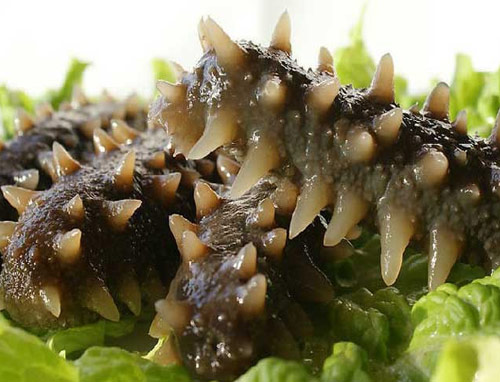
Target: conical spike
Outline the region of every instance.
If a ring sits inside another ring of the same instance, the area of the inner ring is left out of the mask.
[[[211,159],[201,159],[196,161],[196,168],[203,178],[207,178],[211,177],[214,173],[215,169],[215,164],[213,160]]]
[[[236,162],[229,158],[223,155],[218,155],[216,162],[217,171],[222,180],[225,185],[231,185],[236,177],[240,169],[240,165]]]
[[[324,237],[324,246],[336,246],[347,235],[350,230],[354,227],[364,218],[368,211],[369,207],[369,203],[358,194],[348,190],[341,190],[338,194],[334,212]]]
[[[497,146],[498,147],[500,147],[500,109],[497,114],[495,123],[493,128],[489,139],[491,143]]]
[[[197,159],[202,159],[221,146],[231,143],[236,137],[238,132],[237,118],[231,111],[227,110],[219,109],[216,113],[209,115],[203,134],[190,151],[188,155],[188,159],[196,160]]]
[[[33,190],[37,188],[39,181],[39,171],[35,169],[30,169],[28,170],[21,171],[14,176],[14,180],[17,186],[28,189]]]
[[[292,215],[297,203],[297,199],[300,191],[298,187],[292,182],[287,178],[283,178],[280,182],[273,195],[273,199],[276,205],[278,214],[285,215]]]
[[[101,282],[97,280],[93,280],[88,283],[86,287],[85,294],[84,306],[89,309],[97,313],[106,319],[116,322],[120,320],[120,314],[116,305],[113,299],[108,290]]]
[[[56,182],[58,178],[56,172],[52,153],[49,151],[45,151],[47,152],[43,152],[38,155],[38,160],[40,164],[41,169],[48,175],[50,176],[53,182]]]
[[[171,333],[172,332],[172,328],[162,317],[159,313],[156,313],[155,317],[153,319],[148,332],[149,336],[153,338],[160,339],[168,337]]]
[[[362,228],[358,225],[356,225],[350,229],[347,233],[345,237],[348,240],[354,240],[358,239],[361,236],[362,232]]]
[[[368,97],[380,103],[389,104],[394,102],[394,66],[392,56],[388,53],[381,57],[370,87],[367,93]]]
[[[34,119],[23,109],[19,108],[16,112],[14,119],[14,124],[16,131],[18,135],[21,135],[25,133],[34,127],[35,123]]]
[[[80,86],[77,85],[73,87],[73,89],[71,103],[72,107],[74,108],[78,108],[85,105],[89,104],[89,102],[86,96]]]
[[[418,162],[414,170],[415,176],[420,185],[432,187],[441,184],[447,175],[449,165],[447,157],[442,152],[435,150],[431,150],[424,155]]]
[[[408,111],[415,115],[420,115],[420,108],[418,102],[409,107]]]
[[[135,118],[141,111],[142,107],[142,103],[138,95],[134,93],[132,94],[126,98],[125,103],[125,107],[126,115],[131,118]]]
[[[182,78],[187,72],[180,64],[174,61],[170,60],[168,62],[170,66],[170,67],[174,73],[175,77],[179,82]]]
[[[182,233],[182,240],[181,251],[182,257],[185,262],[197,261],[203,258],[208,254],[209,250],[207,246],[198,238],[197,234],[191,231],[187,230]]]
[[[198,27],[198,34],[200,42],[202,48],[204,53],[208,52],[209,50],[213,48],[208,38],[208,35],[205,27],[205,23],[203,19],[203,18],[199,20]]]
[[[321,113],[323,113],[329,110],[339,92],[340,88],[340,83],[338,78],[329,78],[317,84],[311,85],[308,92],[308,98],[307,103],[314,109]]]
[[[157,198],[161,200],[164,206],[170,206],[175,199],[178,188],[182,177],[180,173],[175,172],[167,174],[155,176],[153,179],[153,184],[154,192]]]
[[[196,233],[198,228],[197,226],[182,216],[177,214],[172,214],[169,218],[169,226],[172,233],[176,242],[178,248],[182,248],[182,237],[184,232],[188,230]]]
[[[270,108],[275,109],[280,109],[284,106],[286,99],[286,87],[281,81],[279,77],[275,77],[266,81],[260,93],[260,98],[265,105]]]
[[[141,200],[131,199],[123,199],[125,200],[113,201],[105,201],[105,208],[107,215],[108,220],[114,229],[118,231],[125,229],[129,220],[137,209],[141,206],[142,202]]]
[[[331,54],[327,48],[325,47],[321,47],[319,52],[318,59],[318,71],[322,72],[324,71],[329,73],[334,74],[333,58]]]
[[[94,149],[96,154],[101,154],[115,150],[119,148],[119,144],[110,137],[105,131],[100,128],[96,128],[93,133],[93,137]]]
[[[135,158],[136,158],[135,151],[131,150],[123,156],[115,170],[114,177],[114,183],[116,187],[120,190],[129,190],[132,188],[134,180]]]
[[[194,192],[194,199],[196,207],[196,214],[198,219],[199,219],[209,214],[214,210],[220,205],[220,198],[207,183],[203,182],[197,182]]]
[[[117,294],[118,299],[126,305],[135,316],[139,316],[141,309],[141,292],[139,284],[135,276],[132,272],[126,272],[119,284]]]
[[[163,320],[169,324],[175,331],[179,332],[183,330],[187,325],[191,319],[192,315],[192,309],[184,302],[176,301],[169,299],[165,299],[155,302],[155,308]]]
[[[80,163],[74,159],[60,143],[54,142],[52,147],[53,153],[53,160],[55,168],[56,173],[58,177],[62,176],[69,175],[80,169],[81,167]]]
[[[219,25],[209,17],[205,21],[205,30],[210,44],[215,50],[218,62],[221,66],[229,68],[236,68],[242,63],[245,53],[240,46],[231,40],[229,36],[225,33]]]
[[[291,218],[289,235],[290,239],[294,238],[304,230],[316,217],[322,209],[330,203],[331,191],[330,187],[320,176],[313,176],[312,178],[306,181],[297,200],[297,204]]]
[[[84,212],[85,214],[83,202],[80,196],[77,194],[65,205],[64,210],[71,218],[78,220],[82,220],[84,217]]]
[[[181,84],[176,84],[162,80],[158,80],[156,86],[160,93],[166,98],[168,102],[172,103],[176,103],[181,101],[185,98],[186,94],[186,89],[185,85]]]
[[[125,121],[117,119],[111,120],[112,137],[119,143],[124,144],[128,144],[132,143],[135,138],[139,135],[138,131],[130,127]]]
[[[58,288],[51,285],[47,285],[40,288],[39,293],[41,299],[45,307],[52,315],[56,317],[56,318],[60,316],[61,310],[61,301],[60,292]]]
[[[72,263],[80,258],[81,250],[81,239],[82,233],[80,229],[74,229],[64,234],[60,235],[56,243],[56,248],[58,257],[63,261],[67,263]]]
[[[280,17],[275,27],[272,37],[270,47],[289,53],[291,53],[291,23],[290,16],[286,10]]]
[[[151,158],[147,163],[149,167],[154,169],[158,169],[160,170],[165,168],[166,167],[166,163],[165,152],[163,151],[159,151],[154,153],[151,157]]]
[[[445,282],[453,266],[459,257],[462,247],[462,242],[458,234],[455,233],[443,224],[436,224],[432,229],[430,233],[430,251],[428,267],[428,284],[429,290],[435,290],[437,287]]]
[[[33,201],[34,198],[38,196],[39,192],[34,191],[26,189],[20,187],[7,185],[8,186],[2,186],[1,188],[3,195],[10,205],[16,209],[19,215],[21,215],[29,204]]]
[[[461,110],[457,115],[455,120],[452,125],[453,128],[458,134],[463,135],[467,135],[467,114],[466,110]]]
[[[79,128],[82,133],[85,137],[89,139],[93,138],[94,132],[96,129],[100,129],[102,126],[102,121],[100,117],[96,117],[96,118],[91,119],[81,124]]]
[[[381,115],[374,120],[374,130],[380,143],[386,146],[390,145],[396,141],[398,137],[402,122],[403,118],[403,113],[401,108],[395,108]]]
[[[51,104],[47,102],[39,103],[36,107],[35,113],[37,120],[43,120],[48,118],[51,117],[54,112],[54,110]]]
[[[181,170],[182,177],[181,179],[181,183],[184,187],[193,188],[201,176],[199,172],[194,169],[188,168],[184,168],[182,169]]]
[[[240,197],[254,185],[271,170],[276,168],[280,165],[281,159],[277,148],[274,142],[266,137],[262,136],[257,142],[251,145],[241,168],[237,176],[234,181],[230,194],[233,199]]]
[[[266,255],[276,260],[281,260],[286,243],[287,239],[287,231],[283,228],[277,228],[268,232],[263,236],[262,241],[262,248]]]
[[[248,243],[239,251],[235,259],[233,266],[238,271],[240,278],[244,279],[248,279],[255,275],[257,268],[257,251],[253,243]]]
[[[379,219],[381,250],[381,269],[382,277],[386,285],[392,285],[396,280],[400,271],[403,259],[403,254],[410,241],[415,231],[415,225],[414,218],[408,212],[403,210],[399,207],[389,205],[382,207],[379,211]]]
[[[16,226],[16,222],[10,221],[0,221],[0,251],[4,251],[10,242],[10,238],[11,238]]]
[[[268,198],[262,200],[257,207],[252,215],[251,222],[262,228],[270,228],[275,222],[275,209],[274,204],[272,200]]]
[[[439,82],[436,86],[431,92],[428,96],[424,104],[423,111],[428,114],[432,117],[441,120],[447,119],[449,111],[450,91],[449,86],[443,82]]]
[[[106,103],[111,103],[116,102],[116,100],[107,89],[103,89],[103,90],[101,94],[101,100]]]
[[[111,115],[112,120],[110,122],[113,120],[123,120],[126,118],[127,114],[125,105],[117,105],[112,112]]]
[[[344,154],[348,160],[352,163],[363,163],[368,162],[373,159],[376,151],[376,144],[375,140],[371,134],[367,131],[361,128],[355,128],[348,131],[346,139],[343,148]]]
[[[257,274],[250,279],[245,286],[240,287],[237,292],[238,296],[238,300],[242,312],[247,315],[252,316],[261,314],[265,308],[265,302],[267,290],[267,282],[266,277],[262,274]]]

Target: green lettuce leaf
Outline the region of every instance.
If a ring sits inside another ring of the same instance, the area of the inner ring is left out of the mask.
[[[258,362],[257,364],[236,380],[236,382],[314,382],[318,380],[310,375],[305,366],[297,362],[274,358],[267,358]]]
[[[29,112],[34,112],[34,102],[24,91],[10,89],[5,85],[0,85],[0,139],[7,140],[14,136],[14,117],[17,108],[23,108]]]
[[[356,344],[348,342],[339,342],[334,345],[332,355],[326,359],[323,368],[323,372],[321,378],[321,382],[371,382],[373,381],[366,370],[368,362],[368,357],[365,351]]]
[[[0,315],[0,381],[17,382],[45,381],[56,382],[78,382],[78,373],[77,369],[63,358],[51,350],[37,337],[17,328],[10,326],[6,319]]]
[[[57,110],[62,102],[71,100],[73,89],[76,86],[81,86],[83,78],[84,73],[90,64],[91,63],[86,62],[73,58],[71,61],[65,76],[62,86],[57,90],[53,90],[48,92],[47,97],[49,103]]]
[[[168,60],[158,58],[154,58],[151,63],[155,82],[159,80],[165,80],[171,82],[175,82],[176,78],[175,71],[171,64]]]

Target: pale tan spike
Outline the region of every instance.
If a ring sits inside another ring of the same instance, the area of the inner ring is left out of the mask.
[[[80,258],[81,250],[81,239],[82,233],[80,229],[74,229],[70,231],[60,235],[57,240],[56,245],[56,249],[58,257],[64,262],[69,263],[73,263]]]
[[[207,178],[211,176],[214,172],[216,166],[213,160],[209,159],[202,159],[196,161],[196,167],[201,176]]]
[[[310,225],[323,208],[330,204],[331,188],[320,176],[314,176],[307,180],[303,186],[297,200],[297,204],[292,216],[290,224],[289,237],[293,239]]]
[[[139,284],[135,276],[132,272],[126,272],[125,275],[122,275],[122,279],[119,284],[117,292],[117,296],[119,300],[125,304],[135,316],[139,316],[141,309],[141,292]]]
[[[340,88],[340,81],[336,78],[329,78],[319,83],[311,85],[308,91],[307,102],[312,108],[321,113],[326,112],[330,108],[339,92]]]
[[[47,151],[40,154],[38,160],[39,160],[41,169],[48,175],[50,176],[53,182],[57,181],[58,177],[56,173],[56,172],[53,160],[53,156],[51,152]]]
[[[420,108],[418,102],[409,107],[408,111],[415,115],[420,115]]]
[[[292,215],[297,203],[297,199],[299,194],[299,188],[292,182],[287,178],[283,178],[280,182],[278,186],[273,195],[273,199],[276,205],[277,209],[277,213],[283,215]]]
[[[115,150],[119,148],[119,144],[110,137],[105,131],[100,128],[96,128],[93,133],[93,137],[94,149],[96,154],[101,154]]]
[[[125,105],[117,105],[112,112],[111,115],[112,120],[110,122],[114,119],[115,120],[123,120],[126,118],[127,114]]]
[[[10,240],[14,232],[16,226],[16,222],[10,221],[0,221],[0,251],[2,251],[3,252],[10,242]]]
[[[166,167],[166,163],[165,152],[163,151],[158,151],[153,154],[148,162],[148,166],[151,168],[156,169],[163,169]]]
[[[238,271],[239,275],[242,279],[248,279],[255,275],[257,268],[257,252],[256,248],[253,243],[249,243],[242,247],[236,257],[233,266]]]
[[[134,93],[133,93],[125,99],[125,107],[126,115],[130,117],[136,117],[140,112],[142,107],[141,105],[141,101],[138,95]]]
[[[424,155],[418,162],[414,170],[417,181],[422,185],[431,187],[441,184],[447,175],[449,165],[447,157],[442,152],[435,150],[431,150]]]
[[[349,190],[341,190],[338,193],[334,212],[325,234],[324,239],[324,246],[335,246],[348,234],[350,230],[358,224],[367,214],[369,207],[369,203],[357,193]]]
[[[89,139],[93,138],[94,132],[97,128],[98,129],[102,127],[102,121],[100,117],[96,117],[87,121],[80,125],[79,129],[85,137]]]
[[[389,104],[394,102],[394,66],[392,57],[388,52],[380,60],[369,89],[368,88],[367,96],[377,102],[385,104]]]
[[[229,68],[238,68],[244,59],[245,53],[240,46],[231,40],[231,39],[216,22],[209,17],[207,17],[204,24],[209,43],[214,49],[216,53],[218,62],[221,66]]]
[[[404,252],[415,232],[415,220],[413,216],[399,206],[393,206],[389,204],[380,208],[379,213],[379,223],[381,247],[381,269],[382,277],[387,286],[395,283],[400,271],[403,259]]]
[[[170,66],[174,73],[176,79],[178,80],[182,79],[182,78],[187,72],[180,64],[174,61],[170,60],[168,62]]]
[[[41,299],[45,307],[54,317],[59,318],[61,311],[61,298],[59,289],[55,286],[50,285],[46,285],[40,288],[39,293]]]
[[[218,155],[216,162],[217,171],[222,180],[225,185],[231,185],[236,177],[241,167],[238,163],[231,159],[223,155]]]
[[[219,197],[216,193],[207,183],[199,181],[196,184],[194,191],[194,199],[196,207],[196,214],[198,219],[199,219],[211,213],[219,206],[221,201]]]
[[[181,176],[182,174],[181,183],[182,185],[189,188],[193,188],[198,180],[199,180],[201,176],[199,172],[194,169],[190,168],[185,168],[181,169]]]
[[[182,237],[181,253],[182,257],[185,262],[190,262],[199,260],[205,257],[209,252],[209,248],[198,238],[197,233],[187,230],[183,232]]]
[[[291,53],[291,23],[290,16],[286,10],[280,17],[275,27],[272,37],[270,45],[271,48],[278,49],[287,53]]]
[[[267,290],[267,282],[266,277],[262,274],[257,274],[250,279],[245,286],[240,287],[237,292],[238,296],[238,300],[242,312],[247,315],[252,316],[261,314],[265,308],[265,302]]]
[[[173,103],[177,103],[181,101],[185,98],[186,92],[186,86],[182,84],[176,84],[163,80],[159,80],[156,85],[159,92],[166,98],[168,102]]]
[[[187,159],[195,160],[204,158],[213,151],[222,146],[232,142],[236,137],[238,133],[238,127],[236,115],[231,111],[227,109],[220,109],[208,116],[206,126],[201,137],[190,150]]]
[[[462,250],[462,241],[459,235],[444,224],[435,224],[431,230],[430,235],[430,250],[428,266],[428,288],[432,291],[445,282],[453,266],[456,262]]]
[[[141,206],[142,202],[141,200],[133,199],[125,199],[117,201],[106,201],[104,206],[107,214],[107,218],[109,222],[114,229],[118,231],[124,230],[127,226],[128,221],[139,207]]]
[[[178,188],[181,181],[182,176],[179,172],[175,172],[167,174],[155,176],[153,179],[153,183],[154,191],[156,195],[162,202],[164,206],[169,206],[175,199]]]
[[[428,96],[424,104],[423,109],[424,113],[425,113],[436,119],[443,120],[448,118],[450,97],[450,90],[448,85],[443,82],[439,82],[436,86],[431,92]]]
[[[467,135],[467,114],[466,110],[460,110],[462,111],[458,112],[455,120],[452,124],[453,129],[459,134],[462,135]]]
[[[348,240],[354,240],[358,239],[361,236],[362,232],[362,228],[358,225],[356,225],[350,229],[347,233],[345,237]]]
[[[177,365],[182,366],[183,364],[182,357],[179,352],[175,337],[172,333],[172,328],[160,337],[161,338],[158,342],[154,349],[146,356],[149,360],[161,366],[166,366]],[[150,335],[151,337],[151,330]]]
[[[213,48],[208,38],[207,32],[205,27],[205,23],[203,19],[204,18],[201,18],[198,24],[198,35],[202,49],[204,53],[208,52],[209,50]]]
[[[287,239],[287,231],[282,228],[276,228],[266,233],[262,238],[262,248],[266,255],[278,261],[282,258]]]
[[[182,238],[184,231],[188,230],[196,233],[198,229],[197,225],[194,224],[182,216],[177,214],[172,214],[169,218],[169,226],[172,233],[176,242],[178,248],[181,249],[182,247]]]
[[[159,313],[156,313],[155,317],[153,319],[148,332],[149,336],[153,338],[159,339],[167,337],[172,331],[172,327],[165,321]]]
[[[21,135],[25,133],[34,127],[35,123],[34,119],[33,119],[24,109],[20,108],[16,110],[16,113],[14,119],[14,124],[16,131],[18,135]]]
[[[74,109],[89,104],[89,101],[80,86],[77,85],[73,87],[71,103]]]
[[[120,320],[120,314],[113,298],[106,287],[98,280],[95,280],[88,282],[85,292],[85,297],[83,304],[85,307],[97,313],[105,319],[116,322]]]
[[[372,135],[367,131],[360,127],[356,127],[349,130],[347,134],[343,149],[346,158],[352,163],[363,163],[368,162],[373,159],[376,151],[376,142]]]
[[[125,121],[118,119],[112,119],[111,121],[112,137],[119,143],[124,144],[128,144],[132,143],[135,138],[139,135],[138,131],[130,127]]]
[[[130,190],[133,186],[136,154],[134,150],[131,150],[123,156],[114,172],[114,184],[118,189],[123,190]]]
[[[155,309],[159,314],[174,330],[178,332],[184,329],[189,322],[191,318],[192,314],[192,310],[187,303],[180,301],[176,301],[169,299],[163,299],[155,302]]]
[[[278,109],[283,107],[285,103],[286,99],[286,87],[281,81],[279,77],[275,77],[266,81],[260,93],[260,97],[263,103],[268,107],[274,109]]]
[[[273,201],[268,198],[263,199],[265,200],[260,201],[251,218],[252,223],[262,228],[269,228],[274,225],[275,221],[275,207]]]
[[[84,212],[85,214],[83,202],[80,196],[77,193],[64,207],[64,211],[72,218],[78,220],[82,220],[84,217]]]
[[[42,120],[51,117],[54,112],[54,110],[51,104],[47,102],[42,102],[44,103],[41,103],[36,106],[35,113],[37,120]]]
[[[231,198],[235,199],[239,197],[249,190],[253,186],[264,176],[271,170],[277,168],[281,163],[280,155],[275,143],[270,139],[264,136],[261,136],[256,143],[251,144],[246,155],[246,157],[238,174],[235,179],[230,192]]]
[[[58,142],[54,142],[52,147],[53,155],[54,168],[58,177],[69,175],[80,169],[81,167],[80,163],[73,158],[62,145]]]
[[[496,120],[489,139],[491,143],[499,147],[500,147],[500,108],[497,114],[496,119]]]
[[[403,114],[402,109],[399,107],[388,111],[378,117],[374,121],[374,130],[378,138],[378,141],[383,145],[387,146],[392,144],[397,140],[403,119]]]
[[[318,71],[323,72],[323,71],[328,72],[332,74],[334,74],[333,58],[329,50],[325,47],[321,47],[319,52],[318,59]]]
[[[1,188],[3,195],[10,205],[16,209],[19,215],[21,215],[29,204],[39,195],[39,192],[15,186],[6,185],[8,186],[2,186]]]
[[[35,169],[28,169],[30,170],[25,170],[20,172],[14,176],[14,180],[15,180],[17,186],[28,189],[33,190],[37,188],[39,181],[39,171]]]

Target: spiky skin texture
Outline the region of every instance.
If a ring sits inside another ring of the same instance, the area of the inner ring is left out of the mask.
[[[265,244],[266,234],[276,228],[287,226],[289,217],[277,215],[270,225],[259,227],[254,219],[260,200],[275,198],[276,178],[267,178],[258,183],[249,193],[234,201],[223,196],[220,206],[213,212],[202,217],[198,221],[196,234],[207,248],[207,253],[201,258],[194,260],[183,259],[166,300],[175,303],[164,315],[160,309],[156,321],[160,318],[174,329],[183,361],[197,377],[209,380],[233,380],[259,358],[271,355],[292,359],[300,359],[300,345],[305,337],[312,334],[309,318],[298,302],[329,302],[333,297],[333,288],[327,278],[314,264],[313,257],[318,256],[325,228],[318,222],[278,251],[271,254]],[[245,307],[244,296],[256,275],[263,275],[268,283],[265,295],[258,297]],[[248,247],[251,242],[257,250],[256,267],[250,270],[238,267],[242,247]],[[172,316],[178,316],[176,310],[187,311],[189,317],[181,325],[172,322]]]
[[[88,308],[89,294],[87,288],[99,286],[106,289],[112,297],[120,312],[127,311],[119,295],[120,283],[130,276],[140,285],[143,301],[150,304],[165,294],[168,283],[177,269],[179,256],[168,227],[168,215],[173,212],[194,216],[186,197],[192,193],[187,186],[177,191],[167,205],[158,196],[153,186],[153,176],[188,170],[194,163],[170,158],[164,168],[158,169],[149,168],[148,164],[153,154],[167,145],[167,135],[160,129],[152,129],[144,132],[129,145],[122,145],[119,149],[98,155],[71,174],[61,176],[47,191],[42,191],[20,216],[10,242],[3,255],[4,264],[0,277],[0,287],[5,308],[13,319],[25,327],[43,329],[72,326],[95,321],[100,316]],[[118,229],[109,222],[110,213],[105,209],[105,202],[134,198],[142,202],[122,228]],[[66,261],[57,254],[57,239],[60,235],[75,229],[81,230],[80,254],[74,260]],[[135,149],[135,166],[132,185],[125,190],[117,187],[113,174],[125,153]],[[55,287],[60,293],[60,315],[51,313],[44,304],[40,291],[43,286]],[[68,202],[78,194],[83,203],[84,215],[79,218],[67,213]],[[160,288],[152,283],[156,275],[161,278]]]
[[[0,153],[0,186],[15,184],[15,177],[24,170],[33,169],[40,170],[40,180],[38,189],[46,189],[52,182],[50,177],[43,172],[41,162],[43,156],[51,150],[53,142],[60,142],[76,159],[84,161],[89,159],[89,155],[92,151],[92,146],[90,141],[84,137],[81,131],[81,126],[99,117],[104,125],[108,125],[109,121],[118,110],[125,107],[123,103],[107,101],[81,106],[71,110],[59,111],[48,117],[35,121],[32,127],[8,142]],[[18,214],[5,200],[0,194],[0,220],[16,220]],[[126,121],[138,129],[144,130],[145,126],[144,112],[126,114]]]

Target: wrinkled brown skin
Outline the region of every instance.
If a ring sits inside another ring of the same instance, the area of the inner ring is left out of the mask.
[[[262,245],[262,237],[268,230],[249,224],[251,216],[260,201],[271,196],[276,186],[273,179],[265,179],[247,194],[235,201],[225,199],[217,210],[199,221],[198,237],[210,248],[211,253],[202,260],[182,263],[172,284],[168,297],[190,307],[193,315],[187,326],[176,332],[181,355],[184,362],[199,379],[233,380],[258,359],[270,355],[291,359],[299,359],[301,342],[312,333],[312,327],[308,317],[298,303],[302,301],[326,303],[333,298],[333,288],[327,278],[314,264],[313,257],[319,253],[324,226],[317,221],[297,238],[287,243],[281,260],[269,257]],[[248,280],[241,278],[233,266],[235,257],[243,246],[251,241],[256,246],[258,255],[257,272],[266,275],[268,285],[265,311],[254,316],[243,313],[237,297],[239,288],[243,288]],[[287,218],[278,216],[276,226],[287,226]]]
[[[191,191],[187,188],[179,189],[175,201],[167,206],[163,206],[151,189],[151,176],[183,170],[194,165],[190,162],[169,161],[166,169],[158,170],[151,169],[146,164],[152,154],[168,144],[166,134],[160,129],[146,131],[130,145],[108,153],[97,156],[73,174],[62,177],[29,206],[21,216],[10,243],[3,256],[4,263],[0,279],[0,285],[6,310],[18,324],[33,329],[47,329],[79,325],[97,320],[98,315],[84,307],[84,288],[90,280],[98,280],[108,288],[121,312],[128,311],[116,298],[116,288],[126,272],[133,272],[141,286],[144,301],[151,304],[167,290],[152,290],[145,285],[158,273],[164,285],[168,285],[178,266],[179,256],[168,227],[168,215],[174,211],[192,217],[191,204],[186,200]],[[121,232],[112,229],[102,208],[103,202],[123,199],[140,199],[142,204],[129,221],[125,230]],[[82,254],[75,264],[64,264],[55,256],[54,239],[58,233],[68,231],[78,227],[82,232]],[[132,148],[136,151],[136,165],[133,188],[129,193],[117,190],[113,183],[112,174],[124,154]],[[48,284],[58,287],[61,292],[61,314],[57,319],[44,307],[39,294],[40,286]],[[77,194],[82,198],[86,216],[83,221],[75,221],[64,212],[62,207]]]
[[[0,186],[15,184],[14,177],[21,171],[29,169],[41,169],[40,160],[41,156],[52,149],[52,144],[57,141],[61,144],[78,160],[85,161],[85,157],[91,157],[93,150],[91,142],[83,137],[79,129],[82,124],[95,118],[100,117],[106,126],[116,110],[124,107],[122,103],[116,102],[101,102],[94,104],[90,104],[67,111],[59,111],[47,118],[37,121],[31,129],[9,141],[0,153]],[[17,220],[17,213],[6,201],[0,193],[0,220]],[[145,130],[145,117],[142,112],[133,112],[126,116],[127,122],[140,130]],[[46,189],[53,181],[40,170],[40,180],[38,189]]]

